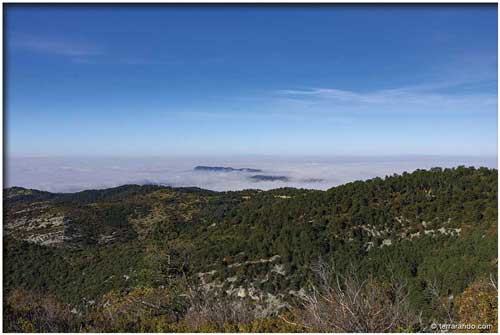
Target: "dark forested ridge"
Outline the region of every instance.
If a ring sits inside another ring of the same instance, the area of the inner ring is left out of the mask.
[[[263,191],[216,192],[193,188],[127,185],[115,188],[66,194],[57,194],[15,187],[4,190],[4,329],[8,331],[396,331],[432,331],[431,323],[465,322],[497,326],[497,169],[459,167],[451,169],[436,168],[346,184],[323,191],[286,188]],[[353,315],[346,319],[336,307],[348,296],[353,284],[363,293],[353,299]],[[350,324],[357,318],[367,321]]]
[[[193,169],[196,171],[220,172],[232,172],[236,171],[241,172],[261,172],[263,171],[259,169],[249,168],[237,168],[229,167],[209,166],[197,166]]]

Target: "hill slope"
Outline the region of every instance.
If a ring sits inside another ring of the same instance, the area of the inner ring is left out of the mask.
[[[156,290],[165,290],[169,298],[164,311],[154,315],[166,318],[164,330],[177,331],[194,305],[189,292],[198,292],[235,301],[250,301],[259,319],[272,323],[268,331],[287,330],[290,325],[275,318],[303,309],[302,298],[318,280],[311,268],[318,263],[334,264],[339,273],[354,271],[359,278],[373,278],[380,283],[387,283],[392,278],[403,278],[408,288],[410,308],[422,312],[424,320],[420,327],[433,320],[441,320],[450,312],[458,317],[458,310],[443,311],[438,308],[440,299],[455,300],[474,283],[497,273],[497,170],[459,167],[455,169],[435,169],[347,184],[324,191],[281,189],[266,191],[213,192],[199,189],[128,185],[104,190],[92,190],[70,194],[59,194],[16,188],[4,189],[4,295],[10,298],[4,304],[5,327],[14,331],[21,329],[21,301],[29,300],[30,309],[41,299],[55,299],[77,319],[80,329],[120,331],[120,326],[98,323],[105,309],[120,307],[131,323],[119,324],[127,330],[139,329],[137,315],[150,315],[129,304],[134,294],[145,299]],[[231,327],[232,332],[253,329]],[[41,330],[35,319],[31,326]],[[248,320],[240,320],[235,324],[245,324]]]

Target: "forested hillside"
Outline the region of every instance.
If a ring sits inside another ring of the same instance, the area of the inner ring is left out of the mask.
[[[127,185],[110,189],[58,194],[18,188],[4,189],[4,331],[154,331],[434,331],[432,323],[460,323],[491,324],[490,332],[497,328],[497,169],[459,167],[452,169],[436,168],[346,184],[323,191],[297,189],[249,190],[234,192],[215,192],[194,188]],[[349,314],[337,306],[351,306]]]

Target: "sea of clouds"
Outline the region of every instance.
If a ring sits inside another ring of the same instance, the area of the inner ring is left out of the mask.
[[[88,189],[108,188],[126,184],[162,184],[176,187],[191,186],[218,191],[249,189],[249,188],[265,190],[282,187],[292,187],[324,190],[334,186],[357,180],[363,180],[378,177],[434,167],[453,167],[461,165],[469,166],[497,168],[497,157],[405,156],[377,157],[290,157],[249,156],[245,157],[201,157],[197,158],[135,157],[110,158],[96,157],[7,157],[4,167],[4,187],[18,186],[54,192],[73,192]],[[264,172],[254,173],[237,171],[219,172],[193,171],[197,165],[260,169]],[[288,177],[290,181],[256,181],[249,178],[256,174]]]

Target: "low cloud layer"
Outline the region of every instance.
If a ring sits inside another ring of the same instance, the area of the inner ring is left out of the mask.
[[[294,158],[270,157],[230,158],[171,158],[94,158],[15,157],[7,159],[5,187],[18,186],[54,192],[73,192],[88,189],[108,188],[126,184],[163,184],[177,187],[184,186],[192,186],[219,191],[248,189],[253,188],[266,190],[281,187],[293,187],[325,190],[331,187],[353,181],[385,176],[421,168],[426,169],[437,166],[444,167],[453,167],[459,165],[497,167],[497,157],[449,157],[427,156],[397,156],[377,158],[371,157]],[[250,178],[254,173],[237,171],[227,172],[209,172],[192,170],[196,165],[217,166],[224,166],[236,168],[253,168],[262,170],[262,175],[287,176],[290,181],[256,181]]]

